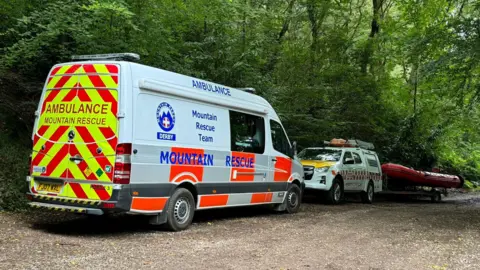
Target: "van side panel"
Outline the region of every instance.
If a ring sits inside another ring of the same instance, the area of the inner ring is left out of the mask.
[[[131,189],[138,197],[152,197],[157,198],[169,196],[177,185],[183,183],[190,183],[195,185],[198,195],[197,208],[207,208],[256,204],[261,203],[282,203],[287,184],[288,176],[280,182],[273,184],[273,168],[269,168],[269,158],[266,146],[264,154],[232,151],[230,116],[230,109],[147,91],[139,90],[134,107],[133,149],[137,150],[136,154],[132,155],[132,166]],[[132,206],[131,212],[145,213],[152,209],[139,209]],[[164,209],[157,209],[158,213]]]
[[[115,64],[67,64],[54,67],[49,75],[39,112],[39,116],[33,141],[32,162],[33,171],[30,186],[31,192],[61,197],[94,200],[108,200],[113,192],[112,187],[102,184],[111,184],[113,177],[113,167],[115,160],[115,153],[118,137],[118,123],[117,116],[118,108],[119,66]],[[94,185],[87,182],[94,181]]]

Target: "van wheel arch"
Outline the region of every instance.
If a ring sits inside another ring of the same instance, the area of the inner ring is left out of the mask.
[[[304,184],[302,187],[302,184],[299,179],[295,179],[292,181],[292,185],[297,185],[300,189],[300,199],[302,202],[303,198],[304,192],[304,187],[305,189]]]
[[[197,187],[193,184],[189,182],[183,182],[177,186],[172,192],[172,195],[175,190],[179,188],[184,188],[188,190],[193,196],[195,203],[195,209],[198,202],[198,194]]]
[[[299,180],[297,179],[296,179],[292,181],[292,184],[294,184],[298,186],[300,188],[301,188],[301,184]]]

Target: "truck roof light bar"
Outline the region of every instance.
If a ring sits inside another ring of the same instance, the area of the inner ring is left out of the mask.
[[[121,60],[136,62],[140,60],[140,56],[138,54],[134,53],[114,53],[110,54],[102,54],[82,55],[74,55],[70,58],[73,60],[79,61],[100,60],[114,60],[123,61]]]
[[[356,147],[367,150],[374,150],[375,148],[373,144],[371,143],[355,139],[349,139],[345,140],[341,139],[333,139],[330,141],[324,141],[325,146],[340,147]]]

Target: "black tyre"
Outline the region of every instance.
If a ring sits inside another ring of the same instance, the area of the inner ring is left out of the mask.
[[[362,202],[368,204],[372,204],[374,199],[374,185],[372,181],[369,181],[367,188],[367,191],[362,191],[361,196]]]
[[[431,201],[435,203],[440,202],[442,200],[441,193],[437,191],[434,191],[432,196],[431,197]]]
[[[299,186],[295,184],[291,184],[291,185],[287,192],[286,197],[286,212],[289,213],[294,213],[298,212],[301,204],[301,190]]]
[[[333,205],[339,204],[343,201],[344,197],[344,189],[343,182],[339,178],[335,178],[330,189],[327,193],[327,200],[329,204],[335,204]]]
[[[195,208],[195,202],[193,196],[190,191],[184,188],[178,188],[173,194],[169,200],[167,211],[167,218],[166,227],[170,230],[174,231],[178,231],[186,229],[191,223],[193,219]]]

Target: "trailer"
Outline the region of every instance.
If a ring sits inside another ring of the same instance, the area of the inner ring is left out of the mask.
[[[460,188],[463,186],[464,180],[461,176],[436,173],[425,171],[420,171],[397,164],[388,163],[382,165],[382,194],[386,195],[418,197],[427,197],[431,198],[432,202],[438,202],[442,200],[442,195],[447,196],[447,190],[453,188]]]
[[[431,201],[436,203],[442,201],[442,195],[448,196],[448,189],[443,187],[420,186],[416,185],[406,184],[408,185],[399,185],[393,184],[397,181],[391,181],[387,175],[383,175],[382,184],[382,191],[378,195],[392,196],[407,197],[427,197],[431,199]]]

